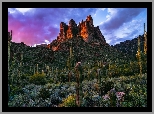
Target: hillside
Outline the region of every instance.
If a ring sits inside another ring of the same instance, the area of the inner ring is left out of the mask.
[[[135,38],[131,40],[126,40],[126,41],[119,43],[121,44],[117,44],[113,46],[111,47],[113,47],[121,52],[127,57],[128,57],[133,60],[136,60],[136,55],[138,48],[138,38]],[[140,35],[140,48],[143,53],[144,51],[144,42],[145,38],[144,40],[144,35]]]
[[[139,50],[138,55],[141,55],[141,58],[136,55],[138,48],[138,40],[137,38],[127,41],[122,42],[114,46],[110,46],[106,41],[104,37],[101,33],[98,27],[94,27],[92,23],[93,23],[91,16],[87,16],[86,21],[83,21],[77,26],[71,18],[69,25],[62,23],[60,25],[60,33],[57,38],[50,43],[47,47],[40,46],[36,47],[30,47],[23,43],[19,43],[11,42],[12,36],[12,31],[10,36],[8,33],[8,61],[9,65],[8,76],[8,106],[11,107],[147,107],[147,61],[146,54],[142,53],[144,52],[144,38],[145,37],[141,36],[141,54]]]

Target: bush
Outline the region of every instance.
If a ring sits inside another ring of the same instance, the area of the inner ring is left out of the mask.
[[[82,102],[82,107],[92,107],[94,105],[94,101],[92,100],[92,96],[90,95],[86,95],[88,96],[85,96]]]
[[[10,85],[11,92],[11,96],[12,95],[18,94],[23,92],[21,87],[19,86],[14,86]]]
[[[106,80],[107,81],[102,81],[102,86],[103,94],[105,94],[106,93],[114,87],[114,82]]]
[[[21,77],[22,81],[23,79],[27,79],[30,75],[31,74],[25,74],[21,75]]]
[[[48,81],[48,83],[54,83],[54,79],[52,78],[51,77]]]
[[[42,85],[46,84],[46,81],[45,74],[34,74],[34,75],[30,77],[29,81],[31,82],[29,83],[33,83],[37,85]]]
[[[50,97],[50,93],[48,89],[44,88],[40,88],[42,89],[39,91],[39,97],[40,97],[44,100]]]
[[[45,88],[50,89],[52,89],[53,85],[54,84],[48,83],[45,85]]]
[[[60,104],[60,107],[77,107],[75,97],[77,96],[74,94],[69,96],[65,99],[64,99],[62,104]]]

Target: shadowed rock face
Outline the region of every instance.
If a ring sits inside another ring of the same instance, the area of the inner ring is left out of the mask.
[[[60,43],[65,41],[74,37],[78,37],[81,36],[85,42],[95,42],[103,44],[106,44],[106,41],[100,30],[98,26],[96,27],[95,28],[93,24],[93,20],[91,16],[92,15],[87,16],[87,18],[84,22],[83,20],[77,25],[73,19],[72,18],[69,22],[69,25],[65,25],[67,24],[63,22],[60,23],[60,31],[59,35],[58,35],[56,40]]]

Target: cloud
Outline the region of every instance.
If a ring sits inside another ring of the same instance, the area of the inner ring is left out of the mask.
[[[107,43],[112,44],[126,38],[128,39],[133,37],[133,36],[141,34],[143,32],[142,27],[142,23],[146,20],[145,16],[146,17],[144,8],[32,8],[28,9],[14,8],[8,8],[8,31],[13,30],[13,41],[16,42],[21,42],[21,41],[28,45],[40,44],[48,41],[49,42],[57,38],[58,33],[59,35],[60,27],[60,22],[65,22],[67,25],[71,19],[75,20],[76,24],[79,24],[83,18],[84,21],[88,15],[95,16],[94,18],[99,26],[99,27],[107,42]],[[140,16],[138,19],[136,18],[139,14]],[[102,14],[104,17],[101,21]]]
[[[51,43],[47,40],[45,40],[45,43],[47,44]]]
[[[100,10],[104,11],[106,8],[100,8]]]
[[[48,40],[50,42],[58,37],[56,36],[58,35],[60,30],[59,31],[60,22],[64,22],[67,24],[68,24],[70,19],[74,19],[77,24],[83,19],[84,21],[86,18],[86,16],[90,15],[95,13],[97,9],[93,8],[26,8],[28,9],[22,8],[9,8],[8,11],[8,31],[12,30],[13,32],[13,40],[11,40],[15,42],[19,42],[23,41],[25,44],[30,45],[39,44],[44,42],[44,40]]]
[[[109,45],[111,41],[112,40],[106,39],[106,40],[106,41]]]
[[[103,24],[101,27],[103,29],[112,31],[113,30],[117,29],[125,23],[130,21],[135,17],[139,15],[143,10],[146,10],[142,8],[115,8],[117,9],[113,8],[108,8],[108,13],[110,13],[106,16],[107,18],[107,19]]]
[[[141,18],[140,14],[144,12],[146,10],[142,8],[115,8],[108,8],[108,14],[106,16],[107,19],[104,21],[100,23],[100,28],[104,36],[107,40],[105,41],[110,41],[110,44],[113,45],[120,42],[127,40],[131,40],[132,39],[136,37],[134,36],[142,35],[143,33],[143,21],[144,23],[146,19],[143,17],[143,14]],[[144,14],[145,18],[146,16],[146,14]]]
[[[22,13],[23,13],[24,16],[24,13],[29,11],[33,8],[15,8]]]

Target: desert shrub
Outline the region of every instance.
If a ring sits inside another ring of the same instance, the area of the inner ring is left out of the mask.
[[[59,97],[58,92],[60,91],[55,90],[57,91],[53,92],[55,93],[50,96],[50,101],[51,105],[57,105],[61,103],[62,103],[62,98]]]
[[[64,98],[66,95],[65,91],[59,91],[58,95],[60,96],[58,97]]]
[[[116,82],[114,85],[115,89],[118,91],[124,91],[124,87],[122,83],[120,82]]]
[[[14,95],[14,96],[13,100],[9,101],[8,102],[8,106],[11,107],[20,107],[24,104],[24,100],[28,102],[28,100],[23,98],[25,98],[25,95],[21,94],[17,95]]]
[[[109,80],[105,80],[107,81],[102,81],[102,86],[103,94],[106,93],[114,87],[114,82]]]
[[[39,97],[40,97],[44,100],[50,97],[50,93],[48,89],[44,88],[40,88],[42,89],[39,91]]]
[[[50,83],[54,83],[54,79],[52,78],[51,78],[46,82]]]
[[[30,75],[31,74],[23,74],[22,76],[21,74],[21,79],[28,79]]]
[[[11,89],[9,96],[10,99],[12,99],[14,95],[16,95],[22,93],[23,93],[22,88],[19,86],[14,86],[10,85],[10,91]]]
[[[52,89],[53,85],[54,84],[48,83],[46,85],[45,83],[45,88],[50,89]]]
[[[64,73],[59,75],[61,79],[61,82],[65,83],[68,79],[67,75],[64,71]]]
[[[94,87],[95,91],[99,92],[99,88],[100,89],[98,84],[96,84],[98,83],[94,84]]]
[[[9,107],[47,107],[50,103],[47,102],[49,101],[45,101],[41,98],[33,99],[30,98],[28,94],[18,94],[20,95],[15,95],[12,101],[9,101],[8,104]]]
[[[59,105],[62,107],[77,107],[76,102],[76,98],[75,100],[76,96],[77,95],[73,94],[69,96],[61,102],[63,103]]]
[[[35,74],[29,78],[30,83],[33,83],[37,85],[44,85],[46,82],[45,74]]]
[[[94,101],[92,99],[92,94],[91,96],[88,92],[87,95],[85,95],[82,101],[82,107],[92,107],[94,105]]]
[[[125,104],[124,102],[123,107],[133,107],[131,106],[136,107],[146,107],[147,105],[147,97],[146,93],[142,93],[142,95],[140,92],[136,92],[132,91],[129,93],[129,100],[125,100]],[[130,100],[131,98],[131,102]]]
[[[109,107],[110,105],[110,100],[107,100],[103,98],[100,98],[100,106],[103,107]]]

